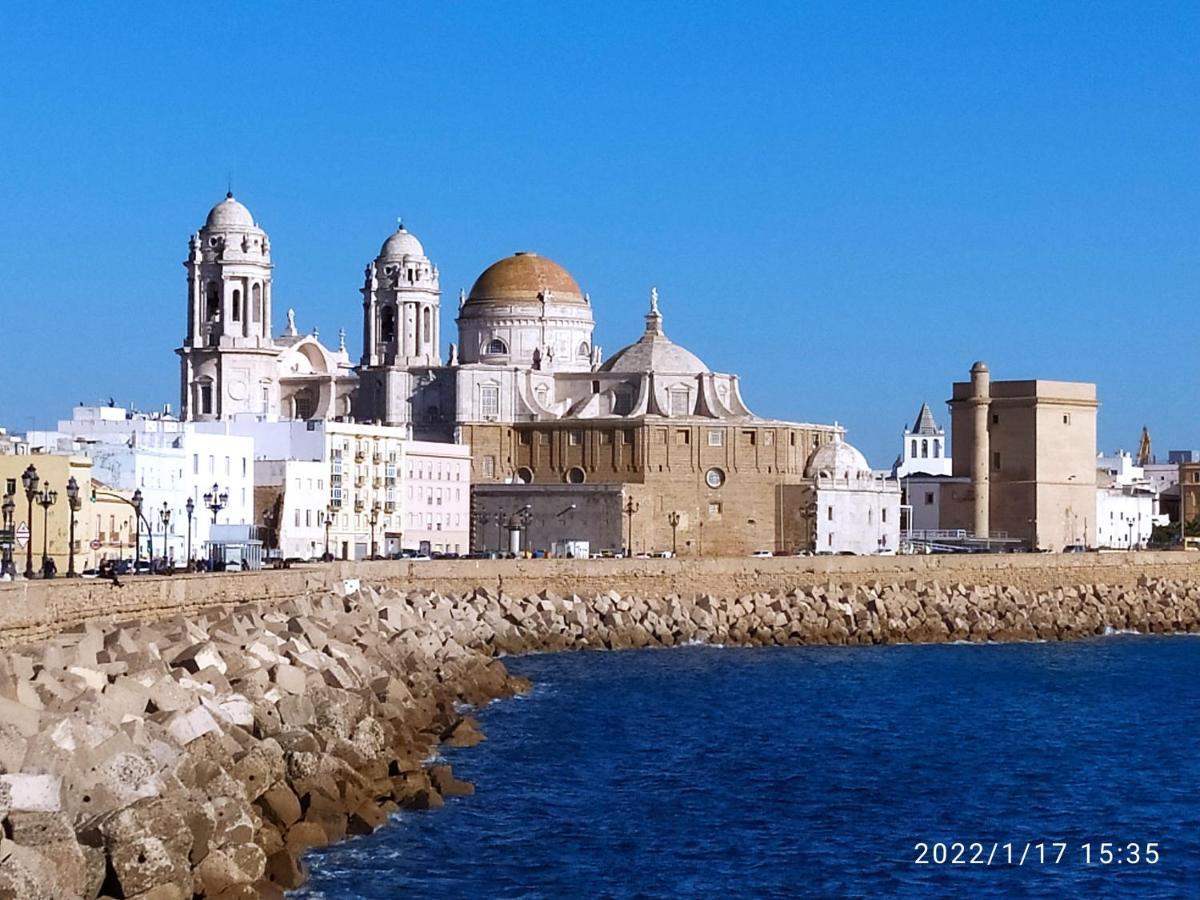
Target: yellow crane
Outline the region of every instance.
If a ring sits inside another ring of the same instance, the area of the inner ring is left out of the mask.
[[[1148,464],[1151,459],[1151,439],[1147,427],[1143,426],[1139,443],[1135,465],[1140,467]]]

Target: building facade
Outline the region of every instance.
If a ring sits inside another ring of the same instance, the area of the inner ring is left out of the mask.
[[[977,536],[991,535],[1019,540],[1029,547],[1059,551],[1069,545],[1096,545],[1096,487],[1095,464],[1097,402],[1095,384],[1038,380],[991,382],[988,366],[978,361],[972,368],[970,382],[954,383],[951,401],[952,453],[953,475],[970,481],[942,494],[942,527],[968,529]]]

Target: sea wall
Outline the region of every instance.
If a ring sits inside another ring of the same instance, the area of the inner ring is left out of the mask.
[[[152,621],[250,602],[278,604],[356,577],[374,585],[461,595],[481,587],[523,596],[544,590],[586,596],[614,590],[623,594],[736,596],[747,593],[788,590],[830,584],[859,586],[877,581],[902,583],[914,579],[985,586],[998,585],[1041,591],[1072,584],[1093,583],[1119,586],[1135,583],[1140,576],[1200,580],[1200,553],[1145,552],[1131,553],[897,556],[745,559],[481,560],[404,562],[342,562],[255,573],[125,578],[119,588],[106,581],[61,579],[0,584],[0,647],[42,638],[89,621],[116,620]]]
[[[0,898],[244,898],[277,896],[304,879],[301,858],[306,849],[373,830],[398,808],[435,809],[445,796],[473,790],[443,765],[427,763],[441,741],[467,746],[483,738],[464,708],[528,688],[507,673],[496,656],[533,650],[672,646],[696,641],[740,645],[844,644],[1080,638],[1113,630],[1200,632],[1200,580],[1136,575],[1120,584],[1064,582],[1041,591],[1013,585],[914,578],[815,584],[766,592],[693,594],[629,592],[513,594],[486,588],[455,595],[342,581],[330,586],[308,582],[309,573],[281,573],[281,580],[246,578],[244,583],[281,586],[252,604],[210,600],[207,610],[181,615],[168,612],[185,607],[159,601],[156,621],[87,623],[0,654]]]

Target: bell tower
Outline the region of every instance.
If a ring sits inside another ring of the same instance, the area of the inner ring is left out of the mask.
[[[185,343],[177,351],[181,358],[181,412],[184,420],[214,420],[241,413],[267,414],[279,403],[272,365],[278,351],[271,336],[271,256],[268,236],[255,222],[249,210],[230,193],[209,212],[204,226],[189,240],[189,254],[185,264],[188,283],[188,319]]]
[[[438,270],[427,257],[419,240],[400,224],[396,232],[385,241],[378,256],[366,269],[364,286],[361,291],[364,299],[364,329],[361,365],[365,368],[384,367],[440,366],[440,291]]]

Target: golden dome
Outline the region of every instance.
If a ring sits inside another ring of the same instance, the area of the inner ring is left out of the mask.
[[[503,304],[537,302],[542,294],[548,291],[553,302],[587,304],[576,281],[563,267],[551,260],[528,252],[518,252],[491,265],[479,277],[468,295],[467,304]]]

